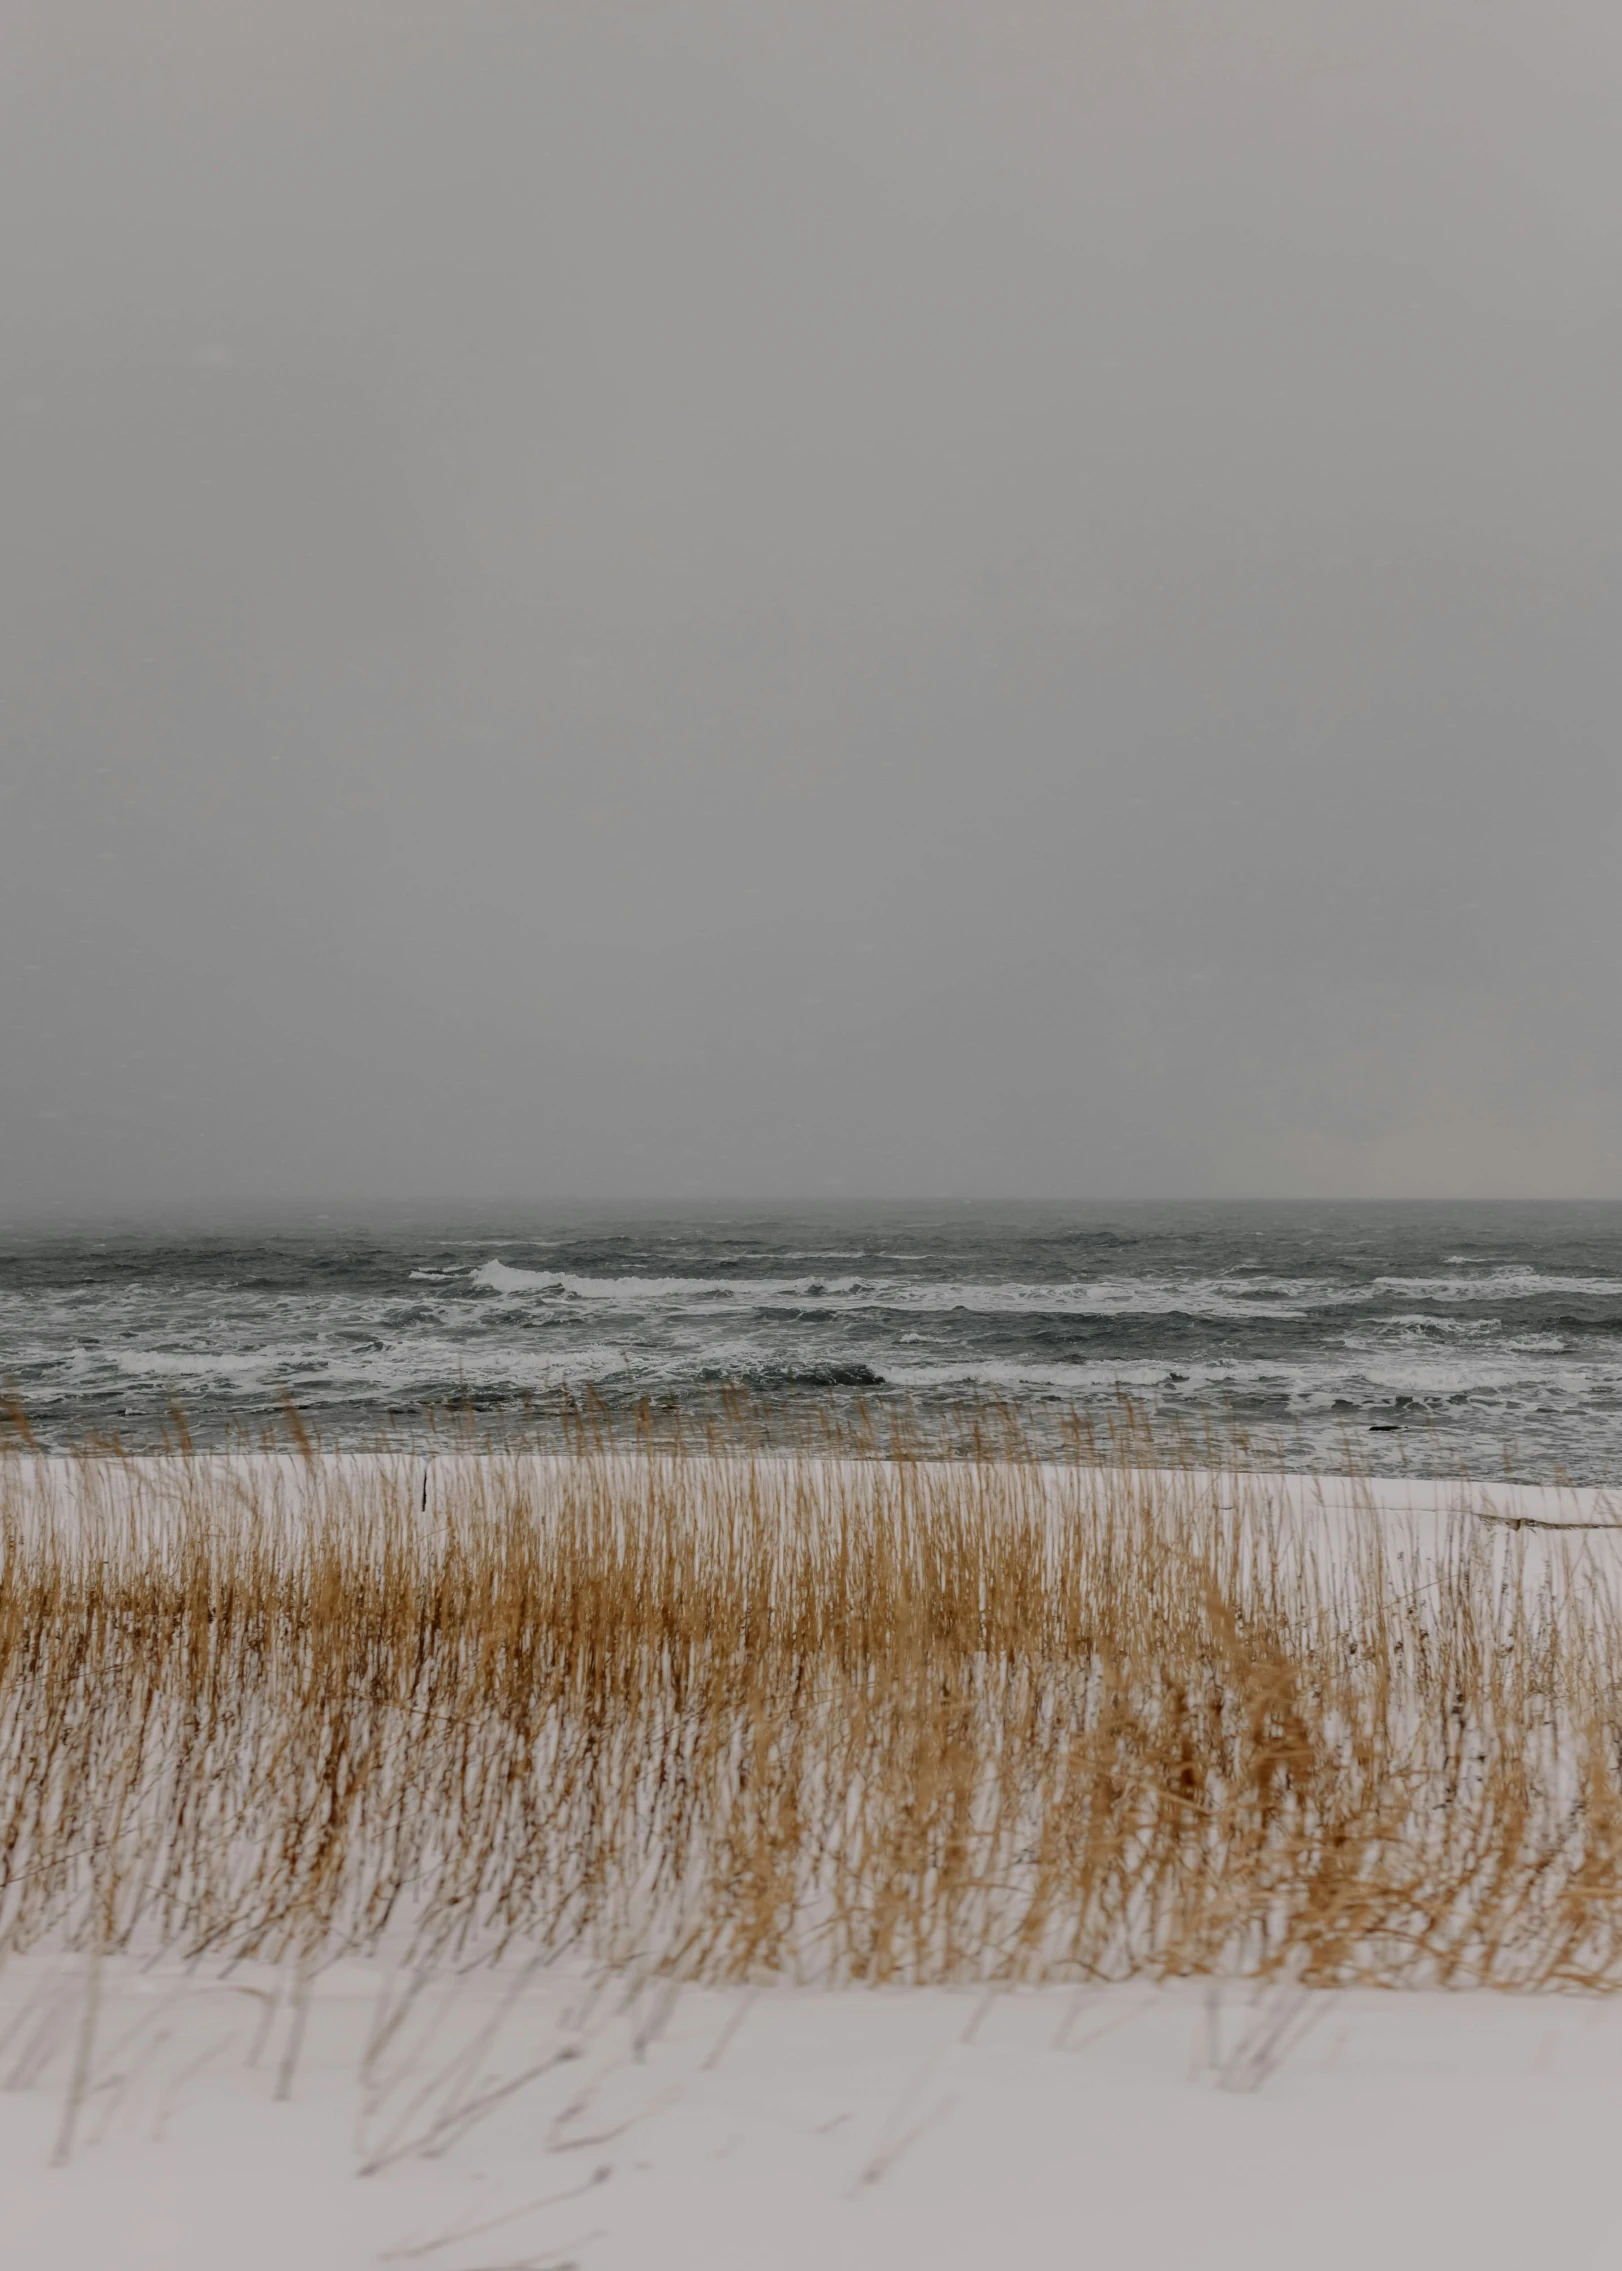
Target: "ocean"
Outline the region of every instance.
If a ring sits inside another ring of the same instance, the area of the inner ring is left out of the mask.
[[[110,1437],[140,1449],[174,1436],[176,1411],[200,1445],[287,1433],[289,1407],[328,1445],[414,1441],[453,1425],[548,1436],[582,1403],[627,1423],[639,1407],[700,1423],[742,1392],[757,1413],[904,1424],[924,1439],[960,1441],[977,1408],[1010,1408],[1034,1442],[1062,1444],[1080,1420],[1106,1426],[1128,1398],[1172,1432],[1238,1431],[1295,1467],[1613,1482],[1622,1474],[1622,1206],[1406,1205],[883,1206],[667,1211],[502,1209],[350,1219],[341,1214],[239,1228],[109,1228],[0,1234],[0,1391],[52,1449]]]

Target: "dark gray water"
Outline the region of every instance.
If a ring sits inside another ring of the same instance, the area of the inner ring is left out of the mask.
[[[897,1208],[650,1215],[501,1213],[211,1232],[155,1230],[0,1237],[0,1383],[53,1445],[111,1432],[133,1446],[156,1440],[176,1402],[202,1442],[277,1425],[288,1399],[332,1443],[414,1435],[453,1407],[491,1425],[548,1426],[564,1391],[593,1391],[611,1408],[711,1409],[725,1387],[746,1387],[769,1409],[907,1405],[930,1428],[976,1397],[1006,1398],[1041,1437],[1074,1409],[1104,1417],[1124,1390],[1192,1428],[1235,1425],[1282,1441],[1297,1464],[1502,1473],[1613,1482],[1622,1472],[1622,1206],[1139,1206],[1070,1208]]]

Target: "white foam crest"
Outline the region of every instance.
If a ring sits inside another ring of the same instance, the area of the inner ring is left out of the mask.
[[[1493,1363],[1463,1362],[1441,1347],[1429,1353],[1370,1349],[1354,1367],[1327,1355],[1284,1360],[1190,1357],[1169,1368],[1165,1356],[1115,1360],[1091,1357],[1068,1361],[1032,1361],[1016,1358],[909,1361],[879,1354],[872,1360],[890,1386],[918,1390],[981,1386],[1009,1390],[1034,1387],[1091,1395],[1123,1389],[1172,1391],[1182,1400],[1196,1400],[1214,1392],[1267,1391],[1283,1395],[1299,1408],[1323,1407],[1324,1399],[1407,1396],[1436,1402],[1461,1391],[1529,1402],[1550,1396],[1587,1397],[1607,1374],[1600,1364],[1543,1365],[1534,1372],[1509,1360],[1517,1344],[1509,1344]]]
[[[1525,1266],[1503,1267],[1474,1276],[1422,1277],[1383,1275],[1372,1281],[1377,1288],[1437,1300],[1519,1299],[1564,1294],[1595,1298],[1622,1298],[1622,1281],[1604,1278],[1539,1273]]]
[[[936,1281],[871,1277],[739,1278],[644,1276],[592,1277],[554,1270],[528,1270],[492,1259],[470,1273],[471,1283],[502,1295],[599,1302],[626,1309],[718,1307],[727,1301],[757,1308],[784,1307],[813,1311],[888,1310],[985,1315],[1182,1315],[1225,1318],[1296,1317],[1317,1309],[1366,1304],[1371,1290],[1318,1280],[1242,1276],[1229,1279],[1111,1278],[1049,1282]]]
[[[554,1351],[508,1340],[482,1342],[409,1334],[388,1338],[374,1346],[282,1344],[235,1352],[117,1349],[88,1356],[75,1369],[76,1387],[102,1380],[220,1380],[269,1389],[287,1388],[325,1401],[371,1394],[386,1398],[484,1388],[508,1390],[543,1387],[626,1372],[626,1351],[609,1343],[585,1342]]]
[[[118,1373],[128,1378],[157,1377],[201,1377],[242,1378],[257,1373],[269,1373],[282,1368],[275,1358],[263,1352],[140,1350],[111,1351],[111,1361]]]

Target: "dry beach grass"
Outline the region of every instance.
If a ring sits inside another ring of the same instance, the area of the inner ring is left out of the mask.
[[[1567,1548],[1456,1515],[1418,1544],[1372,1515],[1330,1527],[1284,1505],[1263,1476],[1208,1467],[1148,1470],[1125,1456],[1061,1469],[1018,1458],[697,1457],[586,1446],[573,1458],[476,1457],[418,1460],[4,1462],[0,1488],[0,1951],[48,1945],[316,1962],[389,1944],[431,1963],[560,1951],[714,1980],[1004,1981],[1228,1972],[1300,1981],[1610,1987],[1622,1979],[1622,1638],[1613,1593]]]

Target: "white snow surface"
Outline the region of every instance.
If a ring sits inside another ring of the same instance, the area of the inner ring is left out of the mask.
[[[443,2271],[822,2271],[904,2266],[1132,2266],[1136,2271],[1550,2265],[1576,2271],[1622,2261],[1622,2207],[1611,2157],[1622,2112],[1622,2000],[1208,1988],[1197,1983],[1019,1990],[703,1990],[560,1971],[448,1975],[428,1986],[367,2077],[366,2042],[403,1980],[382,1964],[343,1962],[306,1985],[302,2043],[291,1980],[241,1966],[224,1977],[106,1963],[73,2144],[57,2159],[90,1982],[87,1959],[15,1958],[0,1978],[0,2194],[9,2271],[161,2265],[174,2271],[354,2271],[377,2264],[422,2264]]]

